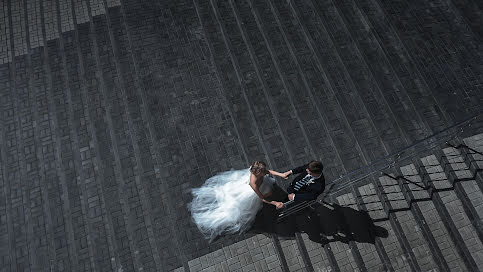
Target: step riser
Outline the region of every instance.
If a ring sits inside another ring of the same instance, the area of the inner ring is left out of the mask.
[[[455,150],[445,149],[443,154],[442,150],[439,154],[442,156],[442,164],[449,179],[454,186],[454,191],[458,196],[462,203],[464,208],[474,227],[481,241],[483,241],[483,228],[481,219],[479,214],[477,210],[473,204],[471,199],[468,193],[480,193],[477,195],[482,195],[482,192],[468,191],[465,188],[468,182],[473,183],[475,182],[470,172],[469,171],[469,167],[464,164],[464,160],[459,156],[459,152]]]
[[[433,203],[423,202],[416,202],[411,207],[412,211],[419,220],[416,220],[422,229],[426,229],[423,232],[430,245],[433,252],[433,256],[438,256],[439,261],[440,269],[444,271],[448,271],[452,269],[456,269],[458,267],[462,268],[462,260],[459,264],[453,263],[450,268],[445,262],[445,258],[440,250],[439,250],[438,243],[433,236],[430,229],[424,226],[425,219],[420,207],[424,207]],[[445,224],[445,228],[452,232],[452,240],[456,240],[456,242],[459,246],[456,250],[461,254],[459,255],[464,256],[466,267],[472,269],[476,267],[473,259],[468,257],[469,253],[466,247],[461,247],[461,238],[456,239],[454,234],[456,230],[453,224]],[[447,212],[443,212],[441,208],[442,202],[438,191],[433,187],[426,187],[427,191],[426,195],[433,194],[437,194],[437,196],[432,198],[437,198],[436,202],[439,207],[431,206],[438,211],[440,218],[444,218],[449,216]],[[409,203],[415,199],[414,194],[414,188],[420,190],[419,186],[413,186],[413,188],[409,188],[410,184],[399,182],[399,185],[407,202]],[[416,176],[417,172],[413,173],[407,173],[406,178],[418,183],[422,183],[423,187],[427,185],[428,180],[422,179]],[[458,175],[455,169],[461,171],[461,169],[467,169],[460,165],[456,165],[457,168],[451,167],[451,171],[445,171],[450,173],[447,176],[454,175],[452,179],[457,181]],[[393,184],[390,188],[384,187],[386,191],[383,193],[389,193],[391,194],[398,193]],[[471,202],[467,201],[465,205],[475,210]],[[431,164],[430,169],[433,171],[432,176],[438,175],[434,172],[435,166]],[[460,189],[465,193],[468,191],[468,188],[464,189],[464,182]],[[391,203],[385,205],[387,210],[392,210]],[[459,195],[460,199],[468,200],[468,197],[463,197],[461,193]],[[455,162],[451,165],[446,158],[446,160],[448,165],[452,166]],[[422,197],[421,201],[428,198]],[[415,166],[410,166],[415,170]],[[461,182],[456,182],[456,186]],[[449,252],[445,248],[445,253]],[[390,182],[385,185],[391,185]],[[476,187],[472,187],[474,191]],[[443,183],[443,180],[438,181]],[[462,159],[460,158],[459,164]],[[428,174],[423,174],[423,176]],[[440,244],[445,242],[440,242]],[[445,223],[448,223],[444,220]],[[459,174],[460,178],[461,174]]]
[[[387,169],[389,177],[384,175],[377,179],[368,180],[365,185],[348,187],[336,197],[332,194],[327,201],[338,204],[343,208],[368,211],[369,216],[374,220],[374,225],[385,228],[388,232],[389,237],[375,237],[374,243],[359,243],[349,238],[347,243],[338,241],[337,235],[326,244],[311,241],[306,233],[296,233],[294,239],[278,239],[275,234],[269,241],[272,253],[270,264],[263,263],[254,256],[259,252],[255,249],[242,250],[250,240],[240,242],[227,252],[235,252],[241,250],[253,258],[252,263],[237,259],[230,255],[214,265],[219,269],[235,268],[242,263],[247,266],[257,269],[278,269],[284,271],[395,271],[401,270],[424,271],[430,270],[447,271],[479,271],[482,267],[483,244],[478,236],[473,217],[467,208],[475,209],[473,200],[467,197],[471,190],[481,193],[476,185],[469,187],[474,180],[468,179],[473,172],[467,173],[470,169],[462,157],[446,157],[452,154],[445,150],[423,158],[405,166]],[[190,261],[190,269],[197,270],[202,261]],[[442,157],[442,165],[436,158]]]
[[[379,262],[382,267],[375,268],[374,270],[379,270],[392,271],[394,270],[391,264],[391,261],[387,253],[384,248],[384,246],[381,240],[381,238],[376,236],[375,239],[375,248],[379,257]],[[352,195],[356,196],[356,200],[357,204],[359,210],[363,210],[367,211],[368,207],[364,204],[364,200],[359,190],[357,190],[353,187],[351,187]],[[369,267],[370,270],[371,269],[373,267]]]
[[[432,203],[428,201],[426,202],[421,202],[415,203],[411,207],[412,210],[419,227],[422,231],[423,236],[426,240],[433,256],[434,260],[438,266],[441,271],[450,271],[450,269],[434,237],[431,230],[426,221],[425,215],[429,216],[428,213],[432,212],[434,215],[434,209],[425,209],[424,216],[421,209],[425,206],[428,206]],[[421,181],[417,171],[413,164],[405,167],[401,167],[398,174],[403,176],[407,180],[411,180],[415,182]],[[406,182],[403,186],[404,186],[407,192],[405,195],[410,198],[405,199],[409,202],[414,200],[414,195]]]
[[[483,170],[482,172],[483,166],[483,139],[480,137],[474,136],[463,140],[463,141],[467,146],[469,148],[463,147],[459,149],[466,164],[468,165],[471,172],[477,181],[480,191],[483,191]]]
[[[371,271],[374,266],[382,267],[381,262],[377,253],[378,252],[374,246],[370,244],[359,244],[354,241],[349,241],[349,245],[354,258],[356,262],[358,268],[362,271]],[[354,191],[350,193],[345,195],[347,197],[340,197],[335,199],[335,202],[345,207],[349,207],[356,210],[359,210],[360,206],[356,202],[357,197],[354,197]],[[369,259],[371,259],[372,263],[369,263]],[[371,266],[369,268],[366,264]],[[369,258],[372,256],[374,258]]]
[[[389,221],[394,232],[401,246],[401,248],[409,266],[413,271],[420,271],[419,264],[418,266],[417,260],[406,237],[400,224],[394,212],[389,212],[393,209],[391,203],[389,202],[384,190],[380,179],[374,179],[375,189],[380,201],[389,217]]]
[[[468,250],[468,248],[464,246],[464,241],[452,219],[453,218],[449,212],[448,208],[443,202],[440,195],[443,193],[435,192],[432,196],[435,207],[438,213],[439,217],[443,219],[442,221],[446,229],[453,244],[467,269],[471,271],[477,269],[476,263]],[[417,166],[423,176],[429,176],[426,171],[427,167],[431,170],[433,170],[434,166],[426,166],[428,165],[439,164],[434,156],[432,159],[428,157],[421,160],[422,163],[416,162],[416,166]],[[428,184],[431,184],[429,180]]]

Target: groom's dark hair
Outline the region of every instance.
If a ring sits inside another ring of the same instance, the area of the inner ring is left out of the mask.
[[[307,168],[312,172],[312,173],[317,175],[322,173],[323,168],[323,164],[319,161],[315,161],[315,160],[309,163]]]

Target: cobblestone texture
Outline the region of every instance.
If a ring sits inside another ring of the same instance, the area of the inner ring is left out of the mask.
[[[470,151],[469,153],[470,166],[471,164],[475,165],[475,168],[483,168],[483,155],[480,153],[483,153],[483,134],[479,134],[471,137],[465,138],[464,141],[467,146],[477,151],[478,152]]]
[[[451,165],[450,166],[453,171],[458,179],[463,179],[462,186],[471,203],[475,209],[480,219],[483,218],[483,192],[481,192],[475,179],[473,174],[470,170],[469,166],[465,162],[460,151],[456,149],[443,149],[444,153],[448,156],[448,160]]]
[[[437,245],[443,256],[451,271],[464,271],[466,268],[458,253],[456,248],[447,231],[442,221],[444,219],[439,216],[434,205],[431,201],[424,201],[413,204],[418,206],[424,218],[424,222],[429,228],[433,237],[436,241]],[[421,178],[413,164],[400,168],[404,177],[414,182],[419,183],[421,182]],[[414,196],[414,193],[420,191],[420,188],[414,188],[410,188]],[[416,195],[413,199],[417,199]]]
[[[341,271],[355,271],[359,269],[359,265],[356,261],[353,251],[359,251],[359,248],[352,248],[355,243],[351,244],[344,243],[340,241],[335,242],[331,243],[331,248],[334,254],[338,264]],[[351,208],[356,208],[353,195],[349,193],[350,194],[345,194],[336,198],[336,200],[340,205]],[[361,253],[357,252],[357,254],[361,255]],[[370,264],[369,261],[365,264]],[[365,262],[369,260],[366,259]],[[368,269],[370,267],[365,267]]]
[[[316,272],[317,271],[331,271],[332,269],[329,262],[328,258],[323,249],[321,244],[315,242],[310,240],[307,234],[302,234],[303,240],[305,245],[312,265]]]
[[[438,269],[433,259],[427,243],[416,221],[415,217],[410,210],[403,210],[395,213],[398,222],[401,226],[408,241],[412,251],[416,258],[419,266],[421,269],[425,270]],[[379,178],[386,181],[382,183],[384,187],[391,184],[390,189],[385,187],[384,188],[386,195],[388,192],[395,196],[398,200],[393,201],[392,207],[395,209],[400,208],[404,208],[405,205],[408,205],[401,191],[401,188],[397,184],[398,182],[387,177]],[[395,176],[394,174],[390,174],[391,176]]]
[[[388,221],[385,220],[380,222],[375,223],[376,226],[385,228],[388,232],[388,236],[379,238],[388,257],[394,270],[405,270],[409,269],[409,265],[407,262],[407,257],[404,253],[401,247],[400,243],[396,237],[391,225]],[[369,214],[372,219],[379,219],[388,218],[383,208],[382,204],[377,195],[373,184],[368,184],[358,188],[359,192],[361,196],[361,202],[364,203],[367,210]]]
[[[453,191],[441,191],[443,192],[438,192],[449,214],[461,236],[466,247],[470,249],[470,253],[475,261],[476,265],[481,269],[482,261],[481,253],[483,248],[481,241],[478,238],[475,230],[463,208],[461,201]],[[433,168],[434,172],[434,165],[439,166],[440,172],[440,176],[438,176],[439,182],[450,184],[450,183],[439,162],[436,158],[431,156],[426,158],[426,160],[422,160],[426,169]]]
[[[74,25],[73,10],[76,15],[77,24],[82,24],[89,21],[88,9],[86,0],[62,0],[52,1],[36,0],[32,1],[13,0],[9,1],[3,1],[2,11],[0,14],[0,22],[2,22],[0,28],[0,64],[4,64],[12,61],[12,55],[8,48],[12,39],[9,34],[10,30],[14,33],[13,39],[14,45],[13,56],[18,56],[27,54],[27,44],[26,40],[28,35],[30,40],[30,45],[32,49],[44,46],[47,41],[59,38],[59,31],[57,28],[57,18],[61,18],[61,26],[62,32],[72,31],[75,27]],[[105,14],[105,8],[102,0],[90,0],[90,4],[91,16],[95,16]],[[107,7],[116,7],[121,5],[120,0],[107,0]],[[8,26],[9,13],[12,19],[13,25],[12,30]],[[45,39],[42,35],[42,28],[45,28],[46,34]],[[60,17],[57,16],[57,8],[60,9]],[[41,18],[43,15],[45,18],[43,22]]]
[[[351,242],[350,246],[352,247],[357,246],[358,254],[361,256],[363,264],[368,271],[380,271],[384,269],[383,263],[380,258],[378,254],[377,250],[374,244],[368,243],[363,243]],[[359,209],[356,203],[356,200],[352,194],[346,194],[341,196],[337,197],[339,204],[345,207],[348,207],[352,209],[359,210]],[[359,264],[352,264],[355,268],[359,267]]]
[[[256,235],[247,239],[222,248],[200,257],[189,261],[188,264],[190,271],[259,271],[281,271],[279,258],[276,255],[274,246],[270,239],[263,235]]]

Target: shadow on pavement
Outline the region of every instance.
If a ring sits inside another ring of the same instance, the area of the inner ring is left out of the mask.
[[[353,241],[364,243],[370,243],[375,244],[375,237],[388,237],[388,232],[384,227],[376,226],[366,211],[361,211],[348,207],[343,207],[337,204],[326,203],[322,204],[317,203],[313,205],[313,209],[308,208],[285,218],[281,222],[277,222],[277,217],[278,213],[273,205],[265,204],[260,212],[258,213],[253,226],[250,232],[255,233],[275,233],[281,237],[295,237],[295,232],[303,232],[307,234],[310,240],[319,243],[324,244],[335,241],[340,241],[346,243]],[[282,200],[286,199],[286,193],[279,188],[276,188],[273,194],[273,199]]]

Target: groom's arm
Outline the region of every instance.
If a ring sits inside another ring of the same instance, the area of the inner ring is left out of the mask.
[[[308,165],[307,163],[306,165],[300,166],[295,168],[291,170],[289,170],[281,174],[280,177],[285,178],[283,179],[288,179],[289,176],[293,174],[296,174],[304,172],[307,169]]]
[[[294,195],[293,201],[294,201],[298,202],[311,200],[316,199],[317,195],[317,194],[310,192],[312,193],[299,193]]]
[[[322,193],[324,189],[324,186],[320,183],[316,183],[309,185],[305,193],[295,193],[293,200],[298,202],[300,201],[304,201],[316,199],[318,195]]]
[[[287,171],[282,174],[281,175],[282,178],[287,179],[290,175],[295,174],[301,173],[307,169],[308,165],[309,164],[301,166],[300,166],[293,169]]]
[[[292,174],[296,174],[301,173],[307,169],[308,165],[308,164],[304,165],[303,165],[295,168],[291,170],[290,170]]]

